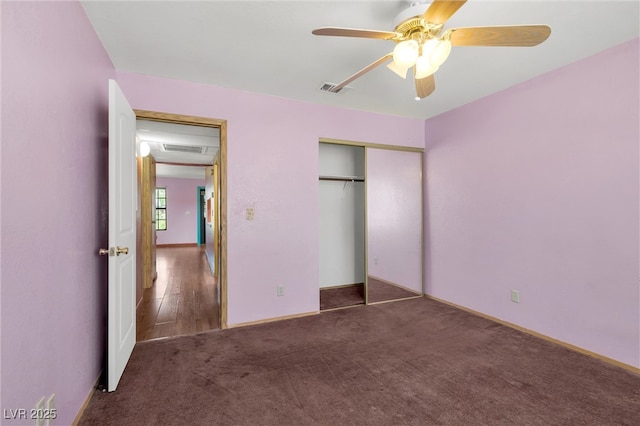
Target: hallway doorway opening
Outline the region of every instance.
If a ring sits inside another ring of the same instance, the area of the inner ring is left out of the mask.
[[[173,244],[170,239],[158,237],[158,242],[141,243],[141,256],[153,257],[157,276],[156,280],[141,279],[145,286],[138,284],[137,341],[194,333],[226,327],[226,208],[226,120],[134,110],[137,119],[164,125],[181,125],[179,132],[188,139],[197,139],[198,131],[191,128],[214,128],[219,138],[219,144],[214,152],[218,179],[213,183],[213,161],[172,161],[163,155],[167,150],[196,151],[191,147],[177,146],[170,141],[152,140],[151,133],[137,133],[143,138],[147,137],[151,145],[156,144],[155,172],[161,167],[192,169],[196,166],[202,167],[203,184],[198,184],[196,198],[190,190],[188,196],[193,201],[192,208],[177,213],[170,211],[172,193],[168,191],[166,215],[168,230],[173,225],[178,227],[178,219],[191,221],[192,230],[187,243]],[[219,218],[214,224],[209,219],[207,206],[212,204],[214,194]],[[151,227],[156,225],[139,222],[139,227]],[[211,152],[211,147],[202,147],[202,153]],[[145,199],[144,194],[145,188],[141,188],[141,199]],[[182,158],[188,159],[191,154],[187,153]],[[191,145],[198,144],[192,140]]]

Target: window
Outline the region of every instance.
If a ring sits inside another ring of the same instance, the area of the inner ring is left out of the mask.
[[[162,231],[167,230],[167,222],[166,199],[166,188],[162,187],[160,188],[156,188],[156,197],[155,224],[156,230]]]

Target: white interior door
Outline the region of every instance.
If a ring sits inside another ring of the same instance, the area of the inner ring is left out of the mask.
[[[108,345],[107,390],[111,392],[115,390],[135,345],[136,337],[136,213],[137,185],[135,155],[135,114],[115,81],[109,79],[109,210],[108,325]]]

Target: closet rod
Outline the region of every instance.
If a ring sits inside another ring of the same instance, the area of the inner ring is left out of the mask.
[[[335,181],[356,182],[364,182],[364,178],[358,177],[337,177],[325,176],[321,176],[320,175],[319,180],[331,181]]]

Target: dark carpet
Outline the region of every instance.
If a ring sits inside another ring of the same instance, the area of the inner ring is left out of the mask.
[[[640,376],[488,320],[426,298],[416,299],[331,311],[308,317],[137,344],[117,391],[113,393],[96,392],[79,422],[83,425],[505,425],[638,425],[640,417]]]
[[[419,296],[421,295],[404,288],[378,280],[372,277],[368,277],[368,302],[373,303],[385,301],[396,300]]]
[[[353,284],[353,285],[330,288],[326,288],[320,289],[320,310],[324,310],[351,306],[365,304],[364,288],[364,284]]]

